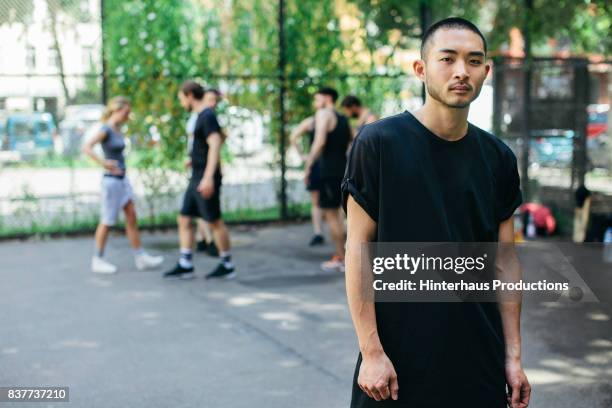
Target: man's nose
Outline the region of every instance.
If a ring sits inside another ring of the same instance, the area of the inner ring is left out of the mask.
[[[454,78],[458,79],[463,81],[470,77],[466,69],[466,64],[462,61],[460,60],[456,62],[454,69],[454,75],[453,73]]]

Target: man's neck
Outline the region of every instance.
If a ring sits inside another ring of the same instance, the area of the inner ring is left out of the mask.
[[[203,101],[198,101],[193,104],[192,110],[197,113],[199,113],[208,108],[212,108],[212,106],[211,105],[206,103]]]
[[[428,96],[425,104],[418,110],[413,115],[427,128],[433,133],[441,138],[451,141],[459,140],[466,135],[468,127],[467,119],[469,111],[469,107],[463,108],[450,108],[442,104]]]
[[[324,106],[323,109],[328,109],[326,110],[334,111],[335,109],[335,105],[333,104],[328,104]]]
[[[358,120],[358,124],[360,125],[364,124],[367,120],[370,113],[369,109],[363,108],[362,108],[359,113]]]

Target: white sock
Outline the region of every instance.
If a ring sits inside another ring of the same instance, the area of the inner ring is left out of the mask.
[[[221,262],[224,266],[225,267],[231,270],[234,266],[231,260],[231,253],[228,251],[220,251],[220,254],[219,254]]]
[[[181,248],[180,251],[179,265],[183,268],[184,268],[188,269],[193,267],[192,258],[192,250],[189,248]]]

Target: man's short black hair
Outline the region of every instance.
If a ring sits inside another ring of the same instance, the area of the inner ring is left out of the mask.
[[[205,95],[207,93],[214,93],[217,98],[220,98],[222,95],[220,91],[218,89],[214,88],[206,88],[204,91],[203,95]]]
[[[181,86],[181,92],[186,96],[190,94],[196,99],[200,100],[203,98],[205,91],[203,87],[198,82],[191,80],[186,80]]]
[[[480,30],[471,22],[465,19],[457,17],[450,17],[439,21],[430,26],[423,35],[420,50],[422,60],[425,56],[425,49],[428,43],[436,32],[441,29],[451,29],[456,28],[469,30],[479,35],[483,42],[485,56],[487,52],[487,42]]]
[[[333,102],[335,103],[338,98],[338,93],[334,88],[330,87],[322,87],[317,90],[316,94],[327,95],[331,97]]]
[[[353,95],[348,95],[341,101],[341,106],[347,108],[356,107],[360,107],[363,105],[362,104],[359,98]]]

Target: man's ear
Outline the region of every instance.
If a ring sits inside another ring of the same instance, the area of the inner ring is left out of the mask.
[[[488,60],[485,64],[486,77],[487,75],[488,77],[488,75],[491,70],[491,64]]]
[[[418,59],[413,62],[413,69],[417,77],[423,82],[425,82],[425,63],[422,59]]]

